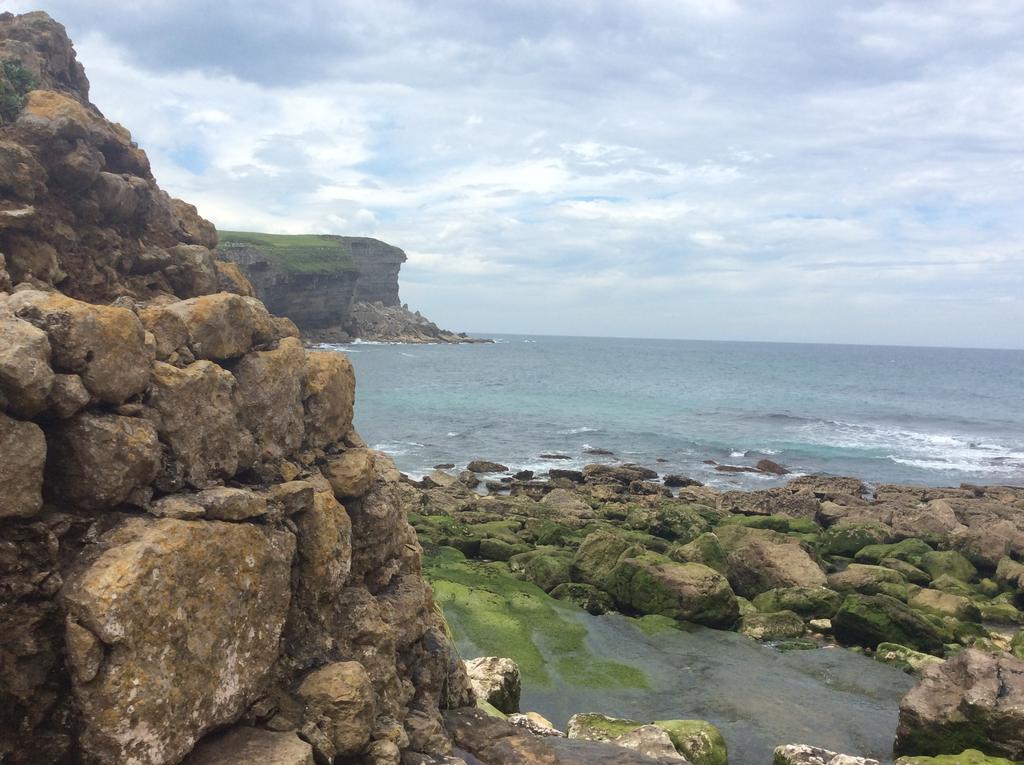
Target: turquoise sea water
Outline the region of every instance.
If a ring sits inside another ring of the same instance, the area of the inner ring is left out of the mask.
[[[663,473],[680,472],[715,486],[769,487],[782,479],[750,474],[729,475],[715,471],[705,460],[748,466],[767,456],[797,473],[822,472],[857,476],[871,483],[898,482],[949,486],[962,482],[1024,484],[1024,351],[517,336],[500,336],[494,345],[345,345],[357,372],[356,424],[366,442],[392,455],[400,469],[416,476],[430,471],[435,464],[452,462],[460,467],[475,457],[496,460],[516,469],[578,466],[603,459],[586,453],[587,448],[611,449],[619,459],[651,465]],[[571,459],[558,461],[540,459],[542,453],[560,453]]]

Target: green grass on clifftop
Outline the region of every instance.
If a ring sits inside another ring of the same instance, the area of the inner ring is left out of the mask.
[[[219,249],[225,251],[234,248],[254,248],[265,254],[269,261],[283,271],[294,273],[317,274],[331,274],[358,270],[348,244],[342,240],[322,235],[281,235],[253,232],[219,231]]]

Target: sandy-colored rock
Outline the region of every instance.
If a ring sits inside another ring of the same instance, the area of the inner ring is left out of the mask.
[[[60,294],[26,290],[13,294],[7,303],[17,316],[35,325],[47,334],[52,352],[52,365],[57,371],[78,373],[89,393],[104,403],[119,404],[145,390],[149,382],[151,358],[146,348],[144,327],[133,312],[124,308],[88,304]]]
[[[579,498],[577,494],[567,490],[556,488],[545,495],[540,503],[555,512],[560,518],[584,520],[596,518],[597,514],[591,506]]]
[[[313,748],[293,732],[274,732],[258,728],[238,726],[222,734],[215,735],[201,741],[185,761],[183,765],[314,765]]]
[[[519,667],[512,659],[497,657],[481,657],[465,661],[467,675],[478,700],[482,699],[503,713],[510,714],[519,712],[519,705],[521,689],[521,681]]]
[[[186,484],[198,488],[206,487],[212,481],[231,477],[251,463],[254,448],[251,435],[241,424],[234,395],[236,386],[234,375],[212,362],[203,360],[181,369],[159,361],[153,365],[152,383],[146,402],[155,414],[154,421],[161,440],[168,448],[168,456]]]
[[[242,296],[231,293],[215,293],[185,300],[169,305],[167,310],[178,315],[183,321],[187,330],[189,346],[196,358],[217,360],[234,358],[244,355],[253,347],[254,339],[262,322],[269,321],[265,307],[261,316],[259,310]]]
[[[321,756],[329,760],[336,756],[350,756],[358,753],[368,744],[375,716],[374,694],[370,679],[362,665],[355,661],[333,663],[316,670],[304,679],[297,691],[297,696],[305,705],[301,732]]]
[[[161,449],[154,426],[144,419],[86,411],[61,422],[47,432],[49,458],[47,462],[46,479],[55,496],[78,507],[91,510],[103,510],[126,504],[145,505],[150,495],[148,487],[156,477],[160,464]]]
[[[880,765],[879,761],[872,759],[843,754],[817,747],[799,744],[790,744],[777,747],[774,751],[773,765]]]
[[[165,361],[180,348],[186,345],[189,337],[188,329],[182,316],[179,312],[171,310],[165,305],[155,305],[142,308],[139,312],[139,317],[147,331],[152,333],[155,339],[156,359]]]
[[[729,580],[737,593],[749,598],[771,589],[790,587],[818,587],[827,585],[826,575],[813,558],[797,544],[778,544],[766,539],[754,538],[728,556]]]
[[[47,406],[51,414],[59,418],[65,419],[72,416],[81,410],[90,402],[91,398],[80,377],[74,374],[55,374],[52,387],[47,400]]]
[[[34,423],[15,420],[0,412],[0,518],[25,517],[38,513],[42,506],[43,473],[47,452],[47,445],[42,430]]]
[[[965,528],[960,522],[950,504],[944,499],[936,499],[928,503],[900,509],[893,513],[892,528],[897,539],[916,538],[932,543],[945,541],[955,532]]]
[[[236,398],[241,422],[252,434],[256,442],[259,458],[264,461],[278,458],[299,448],[303,442],[304,428],[304,413],[302,401],[305,354],[299,340],[285,337],[276,349],[249,353],[240,360],[233,370],[237,383]]]
[[[331,458],[328,462],[324,471],[325,475],[332,487],[336,496],[340,499],[361,496],[369,490],[373,480],[373,467],[374,459],[372,450],[355,448],[347,450],[341,454]]]
[[[205,517],[213,520],[240,521],[260,517],[267,513],[267,500],[263,496],[247,489],[224,487],[216,487],[201,491],[195,495],[195,501],[205,509]]]
[[[667,731],[655,725],[643,725],[612,740],[615,745],[638,752],[644,755],[667,762],[676,761],[680,763],[689,763],[684,757],[678,753]]]
[[[351,363],[347,357],[340,353],[319,351],[305,353],[305,435],[307,447],[317,448],[339,441],[352,427],[355,386],[355,378]]]
[[[987,754],[1018,760],[1024,759],[1024,661],[1007,654],[994,655],[973,649],[967,649],[945,663],[925,668],[921,682],[901,700],[895,748],[895,754],[914,755],[956,754],[967,748],[975,748]]]
[[[277,656],[279,639],[288,606],[293,536],[254,525],[200,521],[130,519],[101,540],[106,549],[89,566],[73,575],[63,589],[70,620],[93,634],[105,647],[105,656],[93,680],[73,686],[82,714],[82,745],[87,757],[99,762],[177,763],[205,732],[236,719],[255,698],[267,673]],[[85,657],[70,654],[71,666],[80,667]]]
[[[0,317],[0,409],[5,409],[16,416],[26,418],[33,417],[44,409],[54,381],[54,375],[50,365],[50,346],[46,333],[29,323],[13,317]]]

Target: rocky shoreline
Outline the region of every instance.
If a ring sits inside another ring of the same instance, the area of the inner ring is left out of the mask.
[[[927,756],[957,755],[970,748],[1015,761],[1024,758],[1024,488],[1003,486],[940,488],[888,485],[869,488],[854,478],[803,476],[781,487],[751,492],[720,491],[637,465],[592,464],[580,471],[552,469],[544,476],[502,474],[502,464],[479,459],[457,474],[440,469],[419,481],[406,479],[403,490],[411,521],[426,551],[428,579],[450,579],[452,569],[479,561],[491,571],[534,584],[554,599],[571,602],[593,614],[611,611],[733,630],[783,650],[810,650],[836,644],[922,677],[920,685],[903,699],[894,752],[924,763]],[[791,755],[777,762],[825,762]],[[980,756],[956,762],[1000,762]]]
[[[44,763],[98,765],[520,765],[649,765],[666,762],[723,765],[725,754],[707,723],[689,720],[632,721],[580,716],[564,738],[535,716],[502,718],[495,704],[510,705],[511,682],[484,682],[510,671],[507,662],[460,662],[439,604],[491,577],[597,612],[612,609],[641,615],[659,629],[695,622],[800,649],[834,641],[921,672],[922,684],[905,698],[895,745],[914,762],[1000,763],[1024,757],[1022,488],[877,486],[871,495],[854,479],[807,477],[761,493],[716,492],[691,482],[674,491],[647,468],[616,464],[550,472],[546,477],[488,475],[484,485],[473,471],[404,481],[387,456],[367,448],[352,424],[356,380],[345,355],[306,349],[294,321],[271,314],[237,264],[216,259],[217,231],[194,208],[159,189],[144,152],[88,100],[89,83],[62,26],[43,13],[0,16],[0,90],[6,95],[0,138],[0,759],[13,765]],[[558,635],[568,671],[630,681],[629,668],[610,661],[594,665],[577,635]],[[783,746],[776,763],[867,762],[803,746]],[[489,630],[512,626],[502,603],[491,603]]]

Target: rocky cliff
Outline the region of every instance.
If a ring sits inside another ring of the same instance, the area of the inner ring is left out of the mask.
[[[439,761],[452,747],[442,726],[441,709],[469,700],[467,687],[420,569],[421,551],[397,493],[397,472],[387,458],[366,448],[352,427],[354,376],[345,355],[304,350],[293,322],[270,314],[236,267],[215,261],[216,232],[192,207],[161,192],[127,130],[106,120],[88,100],[88,82],[62,27],[43,14],[0,15],[3,108],[0,126],[0,570],[0,761],[12,763],[303,763],[341,761],[376,765]]]
[[[372,238],[325,235],[274,235],[250,232],[221,231],[218,253],[221,258],[238,265],[252,284],[256,294],[272,312],[292,319],[307,338],[332,342],[345,342],[353,338],[378,341],[405,342],[474,342],[474,338],[444,330],[400,303],[398,277],[407,255],[401,249]]]

